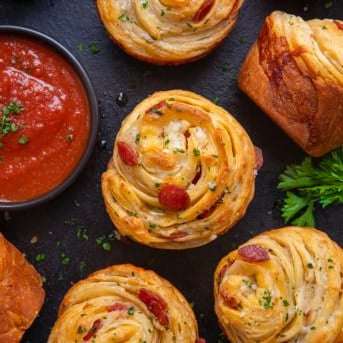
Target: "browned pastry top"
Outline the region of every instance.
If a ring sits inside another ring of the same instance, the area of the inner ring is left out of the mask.
[[[45,297],[45,293],[42,287],[42,281],[40,276],[24,257],[12,244],[7,241],[0,232],[0,343],[18,343],[37,315],[43,303]]]
[[[339,21],[330,19],[305,21],[301,18],[281,12],[273,12],[266,20],[257,41],[251,50],[242,68],[239,78],[239,85],[249,96],[309,154],[315,156],[320,156],[343,143],[343,23]]]

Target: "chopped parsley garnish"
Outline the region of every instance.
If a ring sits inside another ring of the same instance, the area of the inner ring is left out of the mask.
[[[104,242],[102,245],[103,249],[106,251],[110,251],[111,249],[111,244],[108,242]]]
[[[163,112],[162,112],[155,108],[152,108],[151,111],[152,112],[161,116],[163,115]]]
[[[145,10],[148,6],[148,2],[146,1],[142,3],[142,6]]]
[[[152,223],[149,223],[149,227],[152,228],[156,228],[156,224]]]
[[[185,153],[185,150],[184,149],[176,148],[174,149],[174,153]]]
[[[200,154],[200,150],[196,148],[194,148],[193,151],[194,156],[199,156]]]
[[[41,253],[36,255],[35,259],[37,262],[41,262],[45,260],[45,256],[46,257],[44,253]]]
[[[242,282],[251,289],[253,285],[253,283],[248,280],[244,279],[242,279]]]
[[[135,142],[136,144],[140,142],[140,134],[136,134]]]
[[[130,315],[134,315],[135,308],[132,306],[128,309],[128,312],[126,312]]]
[[[86,328],[80,325],[77,330],[77,333],[80,334],[84,333],[88,330]]]
[[[89,48],[93,54],[96,54],[100,52],[100,48],[94,43],[90,43],[92,44],[89,44]]]
[[[271,309],[273,307],[274,303],[272,303],[272,299],[271,292],[269,290],[265,290],[264,293],[264,297],[263,295],[262,300],[260,299],[259,301],[262,306],[263,304],[264,309]]]
[[[77,47],[79,48],[77,49],[81,52],[84,52],[85,50],[84,45],[81,43],[79,43]]]
[[[125,22],[129,21],[130,18],[129,18],[128,14],[124,13],[118,17],[119,20],[123,22]]]
[[[28,143],[29,141],[29,139],[27,137],[23,136],[19,138],[18,142],[19,144],[23,144],[23,145]]]
[[[67,257],[65,253],[61,253],[61,260],[62,264],[66,264],[65,265],[70,263],[71,261],[72,260],[68,257]]]
[[[217,105],[219,102],[219,98],[217,96],[213,99],[213,103]]]
[[[288,301],[285,299],[283,300],[283,304],[286,308],[287,307],[290,305]]]
[[[313,269],[314,267],[312,263],[308,263],[307,266],[309,269]]]

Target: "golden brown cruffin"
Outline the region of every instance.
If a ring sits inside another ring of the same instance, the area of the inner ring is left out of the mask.
[[[215,272],[215,283],[214,287],[215,303],[215,310],[222,328],[232,343],[268,342],[339,343],[343,342],[343,250],[324,233],[314,229],[295,227],[286,227],[265,232],[251,239],[236,250],[231,252],[221,260]]]
[[[241,69],[238,80],[240,88],[307,153],[313,156],[320,156],[343,144],[343,21],[329,19],[305,21],[300,17],[277,11],[267,17],[258,39],[250,51]]]
[[[66,294],[60,306],[58,317],[49,338],[48,343],[85,342],[91,342],[136,343],[140,342],[153,343],[167,343],[171,342],[188,343],[198,343],[198,326],[193,312],[188,302],[178,290],[167,281],[152,271],[139,268],[129,264],[111,266],[96,272],[74,285]]]
[[[0,234],[0,343],[19,343],[25,332],[31,325],[38,314],[43,304],[45,297],[45,293],[42,287],[42,280],[40,276],[33,267],[17,249]]]
[[[244,0],[199,0],[195,1],[175,0],[97,0],[97,6],[100,17],[112,39],[129,54],[143,61],[161,65],[176,65],[196,60],[210,53],[215,47],[221,43],[232,29],[237,19],[239,10]]]
[[[114,146],[113,156],[108,166],[108,170],[102,175],[102,191],[107,211],[120,233],[143,244],[158,248],[171,249],[184,249],[203,245],[213,240],[233,226],[244,214],[254,194],[255,151],[249,136],[237,121],[227,111],[204,98],[191,92],[179,90],[171,90],[156,93],[141,102],[123,122]]]

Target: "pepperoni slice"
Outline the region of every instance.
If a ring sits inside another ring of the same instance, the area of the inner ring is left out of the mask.
[[[193,22],[200,22],[208,13],[212,7],[214,0],[205,0],[204,2],[196,13],[192,18]]]
[[[225,265],[221,270],[219,274],[219,282],[217,283],[220,283],[223,279],[227,269],[227,265]]]
[[[238,310],[238,304],[235,298],[230,296],[224,296],[222,295],[226,304],[231,308],[235,310]]]
[[[192,184],[196,185],[199,180],[201,176],[201,166],[200,169],[196,174],[192,181]]]
[[[88,332],[83,338],[84,341],[89,341],[97,332],[100,328],[101,324],[101,320],[99,319],[95,321],[92,326]]]
[[[120,141],[118,141],[117,144],[119,155],[121,159],[126,165],[131,166],[136,166],[138,162],[138,159],[136,154],[134,150],[128,143]]]
[[[343,30],[343,23],[337,20],[333,20],[333,21],[336,25],[338,28],[338,29]]]
[[[268,254],[265,249],[258,245],[246,245],[238,250],[238,253],[243,260],[249,262],[263,262],[269,260],[270,258]]]
[[[149,310],[156,318],[161,325],[165,327],[168,326],[168,321],[169,323],[168,317],[166,311],[167,307],[167,303],[160,297],[156,294],[149,291],[143,288],[142,288],[139,293],[139,299],[146,305]]]
[[[196,343],[206,343],[206,340],[203,338],[197,338],[195,342]]]
[[[190,198],[186,190],[179,186],[175,185],[166,185],[161,187],[160,191],[158,196],[160,204],[163,208],[169,211],[176,212],[187,209],[190,204]]]
[[[258,171],[262,168],[264,159],[263,160],[263,155],[262,151],[259,147],[255,146],[254,145],[255,153],[255,169]]]
[[[124,312],[128,311],[129,308],[130,307],[124,304],[118,303],[113,304],[115,305],[111,305],[106,307],[107,311],[107,312],[122,311],[126,311]]]

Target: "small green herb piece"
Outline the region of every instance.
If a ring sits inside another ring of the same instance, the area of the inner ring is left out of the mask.
[[[200,150],[196,148],[194,148],[193,151],[194,156],[199,156],[200,154]]]
[[[130,315],[134,315],[135,309],[132,305],[128,310],[127,314],[128,313]]]
[[[45,283],[47,282],[47,278],[43,275],[40,277],[42,278],[42,282]]]
[[[288,301],[285,299],[283,300],[283,304],[286,308],[287,307],[290,305]]]
[[[149,227],[152,228],[156,228],[156,224],[152,223],[149,223]]]
[[[286,223],[290,222],[295,225],[300,226],[315,227],[315,221],[314,216],[315,204],[318,203],[324,208],[332,204],[343,203],[343,145],[324,157],[321,161],[318,166],[313,166],[311,158],[307,158],[301,163],[297,165],[289,165],[286,169],[279,177],[280,181],[277,188],[287,192],[282,209],[282,215]]]
[[[212,102],[217,105],[219,102],[219,98],[216,96],[213,100]]]
[[[129,16],[127,15],[129,14],[124,13],[118,17],[119,20],[123,22],[126,22],[130,20]]]
[[[165,12],[162,8],[161,10],[161,14],[159,15],[164,16],[165,14]]]
[[[272,303],[272,299],[271,292],[269,290],[265,290],[264,292],[264,296],[263,296],[261,301],[260,299],[260,304],[263,305],[264,309],[271,309],[273,307],[274,303]]]
[[[135,142],[136,144],[140,142],[140,134],[136,134]]]
[[[77,47],[79,48],[77,49],[81,52],[84,52],[85,50],[84,45],[81,43],[79,43]]]
[[[61,260],[62,264],[66,264],[65,265],[70,263],[71,261],[71,259],[64,254],[66,253],[61,253]]]
[[[174,153],[185,153],[185,150],[179,148],[175,148],[174,151]]]
[[[96,54],[100,52],[100,48],[94,43],[90,43],[92,44],[89,44],[89,48],[93,54]]]
[[[313,269],[314,267],[312,263],[308,263],[307,266],[309,269]]]
[[[160,183],[155,183],[155,188],[159,188],[160,187]]]
[[[186,24],[189,28],[193,28],[192,24],[189,22],[186,23]]]
[[[155,108],[152,108],[151,111],[152,112],[161,116],[163,115],[163,112],[162,112]]]
[[[324,7],[327,9],[331,7],[333,5],[334,1],[329,1],[331,2],[326,2],[324,3]]]
[[[142,6],[144,9],[148,8],[148,2],[146,1],[145,0],[142,4]]]
[[[29,141],[29,139],[27,137],[23,136],[19,138],[18,142],[19,144],[23,144],[23,145],[28,143]]]
[[[82,334],[86,332],[88,330],[86,328],[80,325],[77,330],[78,335],[79,334]]]
[[[73,139],[73,135],[72,134],[68,134],[67,136],[66,134],[66,140],[68,141],[72,141]]]
[[[104,242],[102,245],[103,249],[106,251],[110,251],[111,249],[111,244],[108,242]]]
[[[37,262],[41,262],[45,260],[46,257],[44,253],[39,253],[41,254],[37,254],[35,258],[35,259]]]

